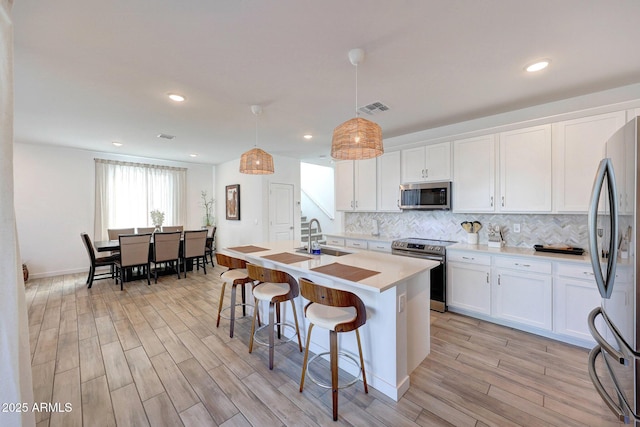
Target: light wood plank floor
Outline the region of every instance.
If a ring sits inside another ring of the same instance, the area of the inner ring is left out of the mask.
[[[371,388],[366,396],[361,384],[340,391],[340,421],[332,422],[330,393],[307,380],[303,394],[298,391],[302,357],[293,342],[277,348],[274,371],[267,369],[268,350],[260,345],[248,354],[250,318],[237,320],[234,339],[228,337],[228,320],[222,320],[219,330],[214,325],[221,285],[218,266],[204,275],[202,271],[190,273],[186,280],[168,276],[147,287],[145,280],[126,284],[124,293],[107,279],[95,282],[91,291],[84,286],[86,275],[71,275],[32,280],[26,284],[35,402],[70,403],[72,411],[37,412],[38,426],[264,426],[315,426],[319,425],[402,426],[619,426],[589,383],[586,367],[587,350],[458,315],[432,312],[432,353],[411,375],[411,388],[398,403]]]

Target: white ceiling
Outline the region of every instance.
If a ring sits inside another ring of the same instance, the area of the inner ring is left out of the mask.
[[[215,164],[235,159],[256,143],[256,120],[249,107],[260,103],[264,110],[258,121],[258,146],[274,154],[306,159],[329,156],[332,129],[355,114],[355,69],[346,58],[350,48],[364,48],[367,58],[358,68],[358,105],[382,100],[391,110],[368,118],[380,124],[386,138],[640,82],[640,2],[636,0],[546,0],[524,1],[500,0],[186,0],[19,0],[14,3],[15,141],[50,144],[163,159]],[[551,67],[536,75],[527,75],[522,67],[541,57],[552,58]],[[169,91],[184,94],[188,100],[180,105],[167,99]],[[177,136],[172,142],[156,138],[159,132]],[[301,138],[306,132],[315,135],[310,142]],[[125,144],[114,148],[112,140]]]

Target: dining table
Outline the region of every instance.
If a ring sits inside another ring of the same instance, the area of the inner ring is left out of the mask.
[[[94,247],[97,252],[111,252],[120,250],[120,244],[119,240],[106,240],[102,241],[94,241]],[[183,271],[193,271],[193,259],[187,259],[185,264],[181,267]],[[125,273],[125,281],[135,280],[139,279],[138,275],[131,273]],[[159,275],[164,275],[175,274],[175,272],[171,269],[163,269],[158,272]],[[153,236],[150,241],[149,252],[149,258],[152,259],[153,249]],[[181,238],[180,252],[180,256],[182,259],[182,246],[183,238]]]

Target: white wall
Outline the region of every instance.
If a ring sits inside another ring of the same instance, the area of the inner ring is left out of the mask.
[[[216,206],[217,227],[216,238],[216,247],[221,248],[269,241],[269,183],[275,183],[294,184],[294,227],[296,231],[295,239],[299,241],[300,217],[300,173],[299,160],[281,156],[274,156],[274,167],[275,173],[271,175],[248,175],[239,173],[239,159],[227,162],[217,166],[216,171],[216,192],[219,196]],[[226,220],[225,209],[225,186],[240,184],[240,220]]]
[[[15,143],[14,151],[15,206],[19,240],[23,262],[28,264],[30,275],[35,278],[84,271],[88,271],[88,258],[80,237],[80,232],[87,232],[92,237],[94,226],[94,158],[101,158],[164,165],[187,168],[187,219],[186,228],[200,228],[204,211],[200,203],[200,191],[205,190],[215,198],[214,166],[198,164],[174,162],[127,156],[122,156],[55,146]]]

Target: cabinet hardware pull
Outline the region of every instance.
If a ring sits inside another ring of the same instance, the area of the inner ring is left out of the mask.
[[[490,282],[489,279],[489,273],[486,273],[486,283],[488,284]]]
[[[501,206],[504,207],[505,205],[505,199],[503,195],[502,197]]]
[[[527,264],[525,264],[515,263],[516,266],[529,267],[531,267],[531,265]]]
[[[425,178],[425,169],[423,169],[422,168],[421,173],[422,178]]]
[[[354,202],[352,200],[351,202],[351,208],[355,207],[354,206]]]
[[[494,198],[495,197],[491,196],[490,201],[490,206],[493,207],[494,205]]]
[[[428,178],[428,169],[425,169],[425,178]]]
[[[358,208],[358,202],[356,199],[355,203],[355,207]]]
[[[501,285],[501,275],[498,275],[498,285]]]
[[[474,260],[474,259],[473,257],[469,257],[463,256],[462,259],[469,260]]]
[[[583,274],[585,275],[589,275],[593,276],[595,274],[592,272],[584,271]]]

